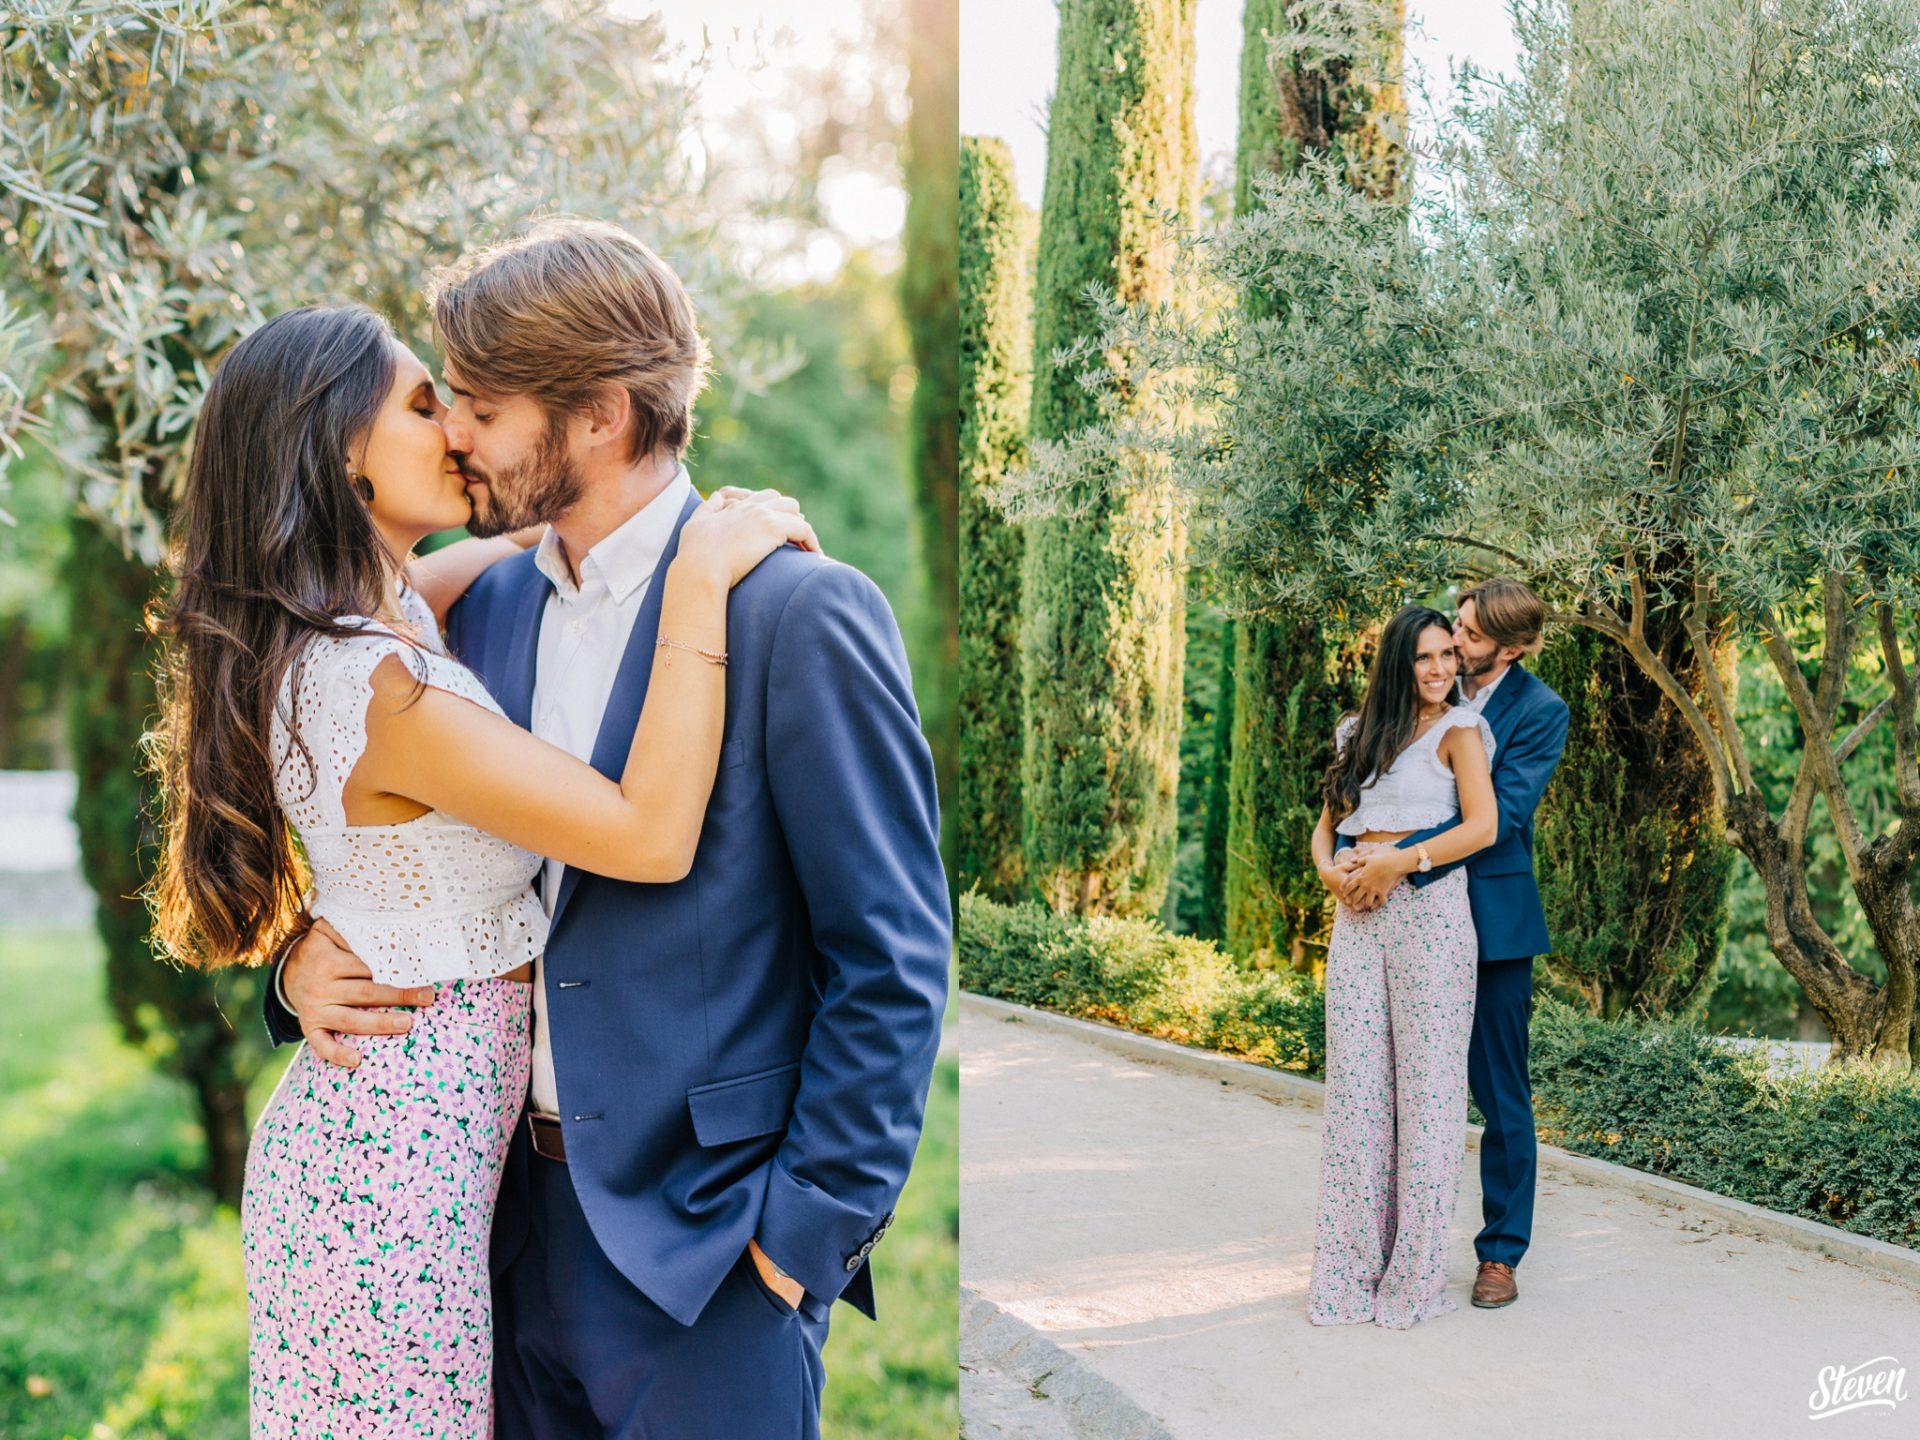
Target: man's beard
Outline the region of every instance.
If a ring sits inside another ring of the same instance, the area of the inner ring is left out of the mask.
[[[584,488],[584,480],[568,454],[564,421],[550,425],[532,455],[492,478],[463,466],[485,486],[480,490],[468,489],[473,513],[465,529],[473,536],[487,538],[551,521],[577,502]]]
[[[1474,661],[1463,652],[1461,653],[1457,678],[1461,680],[1472,678],[1476,679],[1488,674],[1498,661],[1499,651],[1496,649],[1482,660]]]

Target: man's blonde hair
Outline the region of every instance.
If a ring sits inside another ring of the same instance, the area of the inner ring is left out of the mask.
[[[1460,595],[1459,603],[1475,602],[1475,628],[1499,645],[1516,647],[1529,656],[1538,654],[1544,643],[1545,606],[1535,592],[1522,581],[1509,577],[1494,577]]]
[[[637,461],[660,449],[681,456],[692,438],[692,406],[709,373],[710,353],[697,328],[692,300],[671,268],[638,239],[613,224],[561,217],[544,221],[517,237],[470,253],[433,275],[430,291],[436,339],[465,386],[497,396],[532,395],[552,417],[578,411],[610,385],[626,391],[634,413],[629,457]]]

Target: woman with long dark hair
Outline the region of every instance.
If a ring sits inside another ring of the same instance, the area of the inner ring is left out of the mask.
[[[479,678],[444,653],[437,624],[469,581],[528,537],[465,541],[422,562],[410,559],[420,539],[469,520],[466,480],[448,447],[433,379],[372,310],[343,306],[299,310],[272,319],[234,347],[213,377],[198,424],[175,559],[177,587],[165,619],[164,717],[154,741],[163,799],[164,856],[153,894],[157,939],[176,959],[205,967],[259,962],[291,926],[304,892],[385,985],[438,987],[406,1033],[373,1037],[353,1070],[330,1067],[301,1048],[254,1131],[243,1196],[254,1436],[483,1436],[488,1434],[492,1338],[486,1249],[501,1168],[528,1082],[530,963],[543,950],[548,919],[530,884],[545,858],[630,881],[673,882],[688,872],[718,765],[725,706],[726,603],[730,588],[778,546],[815,542],[792,500],[722,493],[691,514],[661,575],[660,638],[644,709],[618,782],[508,721]]]
[[[1498,829],[1490,770],[1494,737],[1478,711],[1452,703],[1459,661],[1449,621],[1434,609],[1409,605],[1393,616],[1384,629],[1360,708],[1336,728],[1336,758],[1323,780],[1323,808],[1311,842],[1316,868],[1337,903],[1325,974],[1327,1049],[1324,1140],[1308,1316],[1314,1324],[1374,1323],[1399,1330],[1458,1308],[1446,1297],[1449,1227],[1458,1195],[1465,1140],[1468,1048],[1475,1004],[1478,947],[1463,868],[1421,887],[1397,883],[1377,906],[1368,905],[1334,857],[1335,834],[1351,837],[1357,855],[1393,847],[1417,831],[1460,817],[1460,825],[1414,848],[1420,870],[1462,859],[1490,845]]]

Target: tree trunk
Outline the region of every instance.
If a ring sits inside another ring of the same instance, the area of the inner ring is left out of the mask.
[[[1912,867],[1899,853],[1893,838],[1882,836],[1867,849],[1863,880],[1855,892],[1888,970],[1888,978],[1879,995],[1871,1055],[1877,1063],[1904,1068],[1916,1063],[1915,992],[1916,957],[1920,952],[1920,918],[1913,901]]]
[[[1763,798],[1751,790],[1730,797],[1727,804],[1728,839],[1750,860],[1762,883],[1767,909],[1766,925],[1771,951],[1799,985],[1809,1006],[1819,1014],[1831,1034],[1830,1064],[1862,1057],[1897,1068],[1912,1067],[1913,1002],[1909,993],[1898,1010],[1889,1005],[1889,990],[1853,969],[1813,917],[1803,875],[1791,864],[1781,826],[1769,813]],[[1903,926],[1911,944],[1916,935],[1910,899],[1888,896],[1879,886],[1870,885],[1858,897],[1877,935],[1885,923],[1897,935]],[[1899,907],[1905,914],[1888,914]]]
[[[247,1086],[238,1080],[220,1080],[202,1074],[191,1077],[207,1147],[206,1184],[219,1202],[239,1207],[249,1138],[246,1110]]]

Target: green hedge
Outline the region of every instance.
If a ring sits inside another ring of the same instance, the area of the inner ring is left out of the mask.
[[[1920,1247],[1920,1077],[1853,1064],[1812,1074],[1769,1075],[1762,1054],[1729,1050],[1696,1025],[1637,1018],[1606,1021],[1539,994],[1530,1032],[1537,1134],[1548,1143],[1913,1249]],[[1317,1076],[1324,1066],[1324,1001],[1317,984],[1290,971],[1250,971],[1207,941],[1169,934],[1150,921],[1060,918],[1036,903],[1007,908],[972,893],[962,896],[958,945],[961,986],[972,992],[1079,1016]]]
[[[1324,1008],[1321,993],[1309,978],[1284,971],[1252,971],[1240,966],[1210,942],[1168,933],[1155,922],[1102,917],[1083,920],[1058,916],[1039,903],[1008,907],[971,893],[961,896],[957,951],[961,986],[976,993],[1106,1022],[1162,1038],[1252,1059],[1276,1068],[1318,1073],[1323,1065]]]
[[[1806,1074],[1769,1075],[1762,1053],[1729,1050],[1696,1025],[1629,1017],[1607,1022],[1555,1001],[1537,1002],[1530,1037],[1537,1134],[1547,1142],[1752,1203],[1920,1250],[1920,1078],[1858,1063]]]

